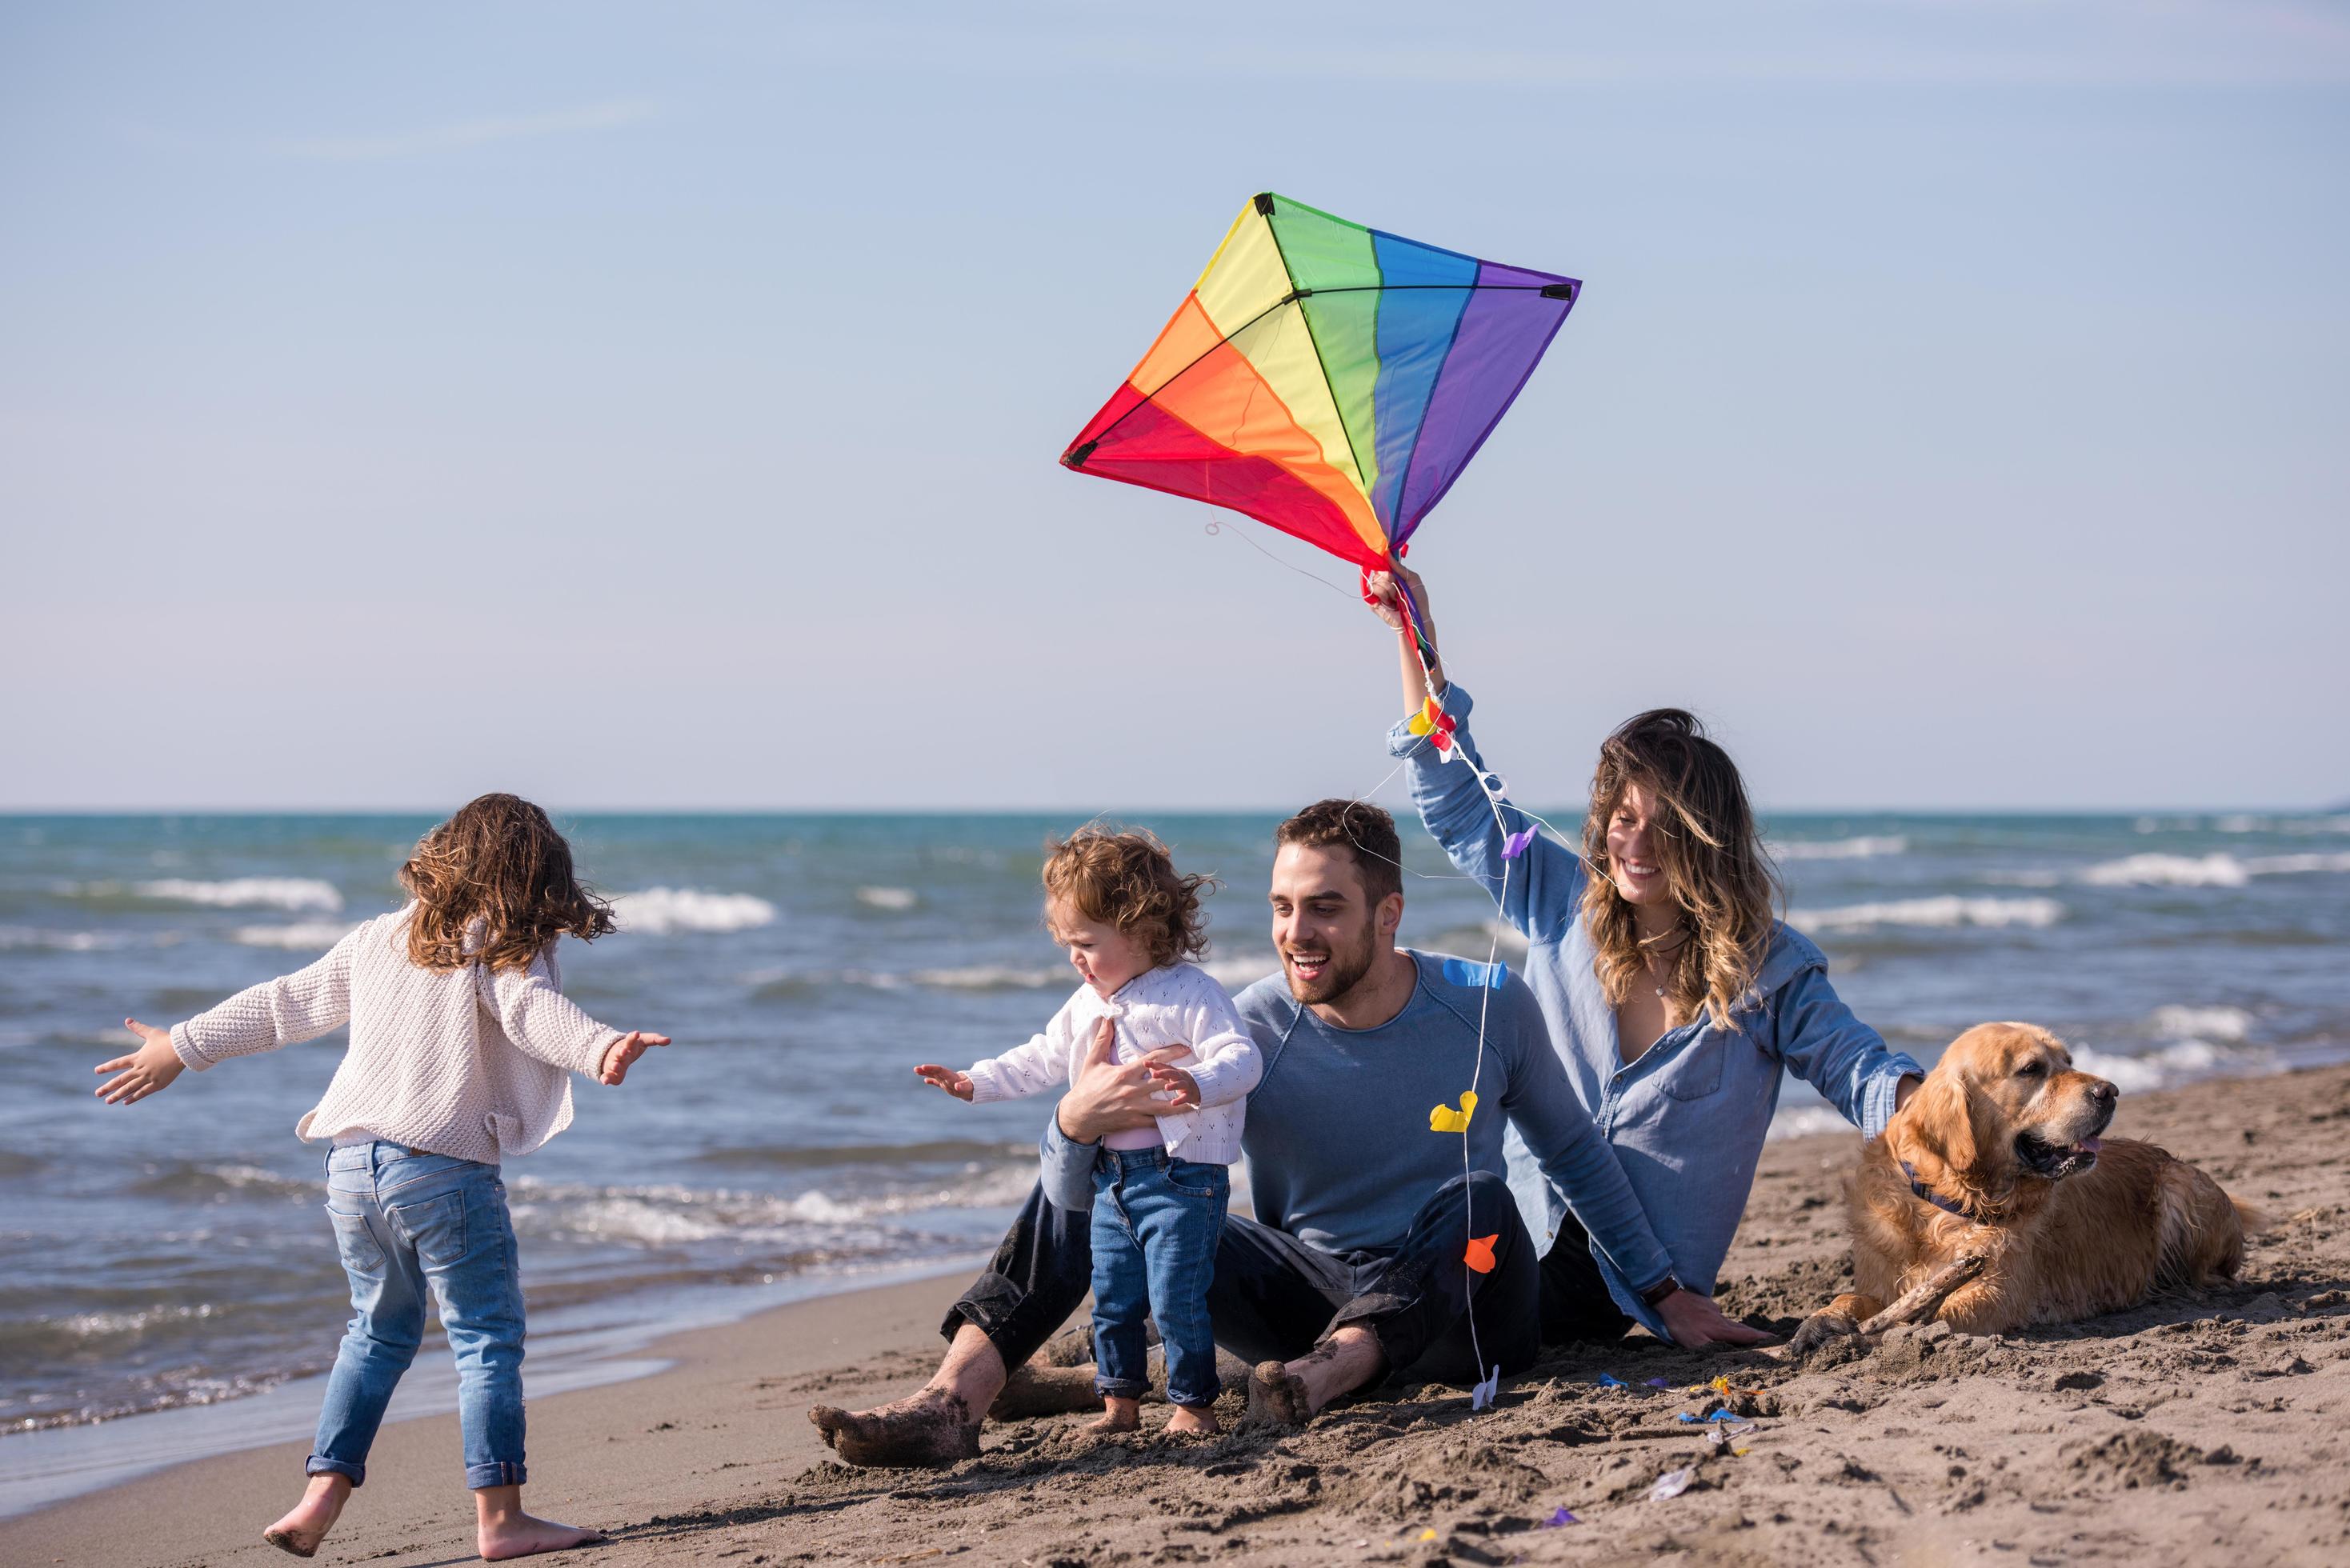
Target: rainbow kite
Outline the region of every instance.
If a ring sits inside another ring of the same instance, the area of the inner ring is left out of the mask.
[[[1358,225],[1267,192],[1243,209],[1192,290],[1140,363],[1061,457],[1068,468],[1234,509],[1372,571],[1388,568],[1425,514],[1442,498],[1523,387],[1581,291],[1577,279],[1490,263]]]

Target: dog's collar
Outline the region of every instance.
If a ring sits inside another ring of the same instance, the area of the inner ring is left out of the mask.
[[[1950,1213],[1964,1218],[1973,1219],[1961,1205],[1935,1192],[1920,1180],[1913,1165],[1906,1160],[1899,1163],[1909,1182],[1910,1189],[1914,1195]]]

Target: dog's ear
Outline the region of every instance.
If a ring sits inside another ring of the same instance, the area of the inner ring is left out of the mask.
[[[1896,1152],[1908,1158],[1915,1151],[1922,1151],[1953,1172],[1967,1176],[1976,1171],[1981,1147],[1974,1103],[1977,1097],[1965,1079],[1955,1072],[1939,1071],[1928,1075],[1901,1113],[1901,1137],[1896,1141]]]

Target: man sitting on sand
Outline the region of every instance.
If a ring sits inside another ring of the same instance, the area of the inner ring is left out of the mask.
[[[1266,1061],[1243,1137],[1256,1219],[1225,1219],[1208,1303],[1219,1345],[1258,1364],[1247,1385],[1250,1417],[1300,1425],[1336,1398],[1394,1372],[1463,1384],[1526,1368],[1544,1343],[1615,1338],[1638,1316],[1686,1347],[1768,1337],[1724,1317],[1710,1298],[1680,1287],[1613,1153],[1576,1099],[1525,984],[1478,963],[1396,947],[1403,907],[1398,832],[1386,811],[1360,802],[1324,800],[1281,825],[1272,880],[1273,934],[1284,971],[1249,987],[1236,1002]],[[1059,1105],[1044,1143],[1045,1172],[992,1262],[945,1317],[949,1351],[930,1384],[908,1398],[863,1413],[816,1406],[809,1416],[839,1456],[857,1465],[947,1465],[978,1453],[980,1423],[1020,1372],[1006,1407],[1055,1408],[1057,1377],[1026,1363],[1083,1301],[1091,1272],[1086,1204],[1098,1141],[1154,1118],[1153,1057],[1118,1064],[1106,1027]],[[1539,1255],[1503,1177],[1503,1127],[1513,1125],[1543,1174],[1573,1205],[1547,1254]],[[1474,1072],[1482,1016],[1485,1054],[1464,1167],[1461,1137],[1430,1133],[1430,1107],[1455,1105]],[[1616,1300],[1593,1257],[1595,1239],[1637,1299]],[[1068,1372],[1069,1409],[1091,1403],[1091,1374]],[[1490,1272],[1470,1268],[1470,1238],[1492,1238]]]

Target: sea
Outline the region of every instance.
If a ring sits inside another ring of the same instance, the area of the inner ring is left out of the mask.
[[[578,1081],[574,1127],[506,1169],[532,1319],[533,1390],[643,1369],[640,1349],[662,1332],[806,1295],[976,1264],[1029,1188],[1047,1100],[967,1106],[916,1081],[915,1063],[964,1064],[1029,1038],[1076,981],[1041,929],[1038,875],[1047,839],[1078,824],[1066,816],[927,815],[588,815],[565,823],[585,875],[614,898],[622,930],[561,953],[568,994],[606,1023],[673,1035],[617,1089]],[[401,903],[394,872],[432,817],[388,815],[0,816],[0,1511],[28,1507],[176,1457],[307,1434],[348,1305],[322,1205],[324,1153],[292,1134],[335,1070],[344,1034],[224,1064],[131,1107],[99,1103],[94,1065],[133,1046],[122,1018],[168,1026],[239,989],[310,963],[354,923]],[[1789,815],[1766,825],[1792,922],[1825,946],[1845,1000],[1895,1044],[1929,1063],[1958,1031],[1989,1018],[2043,1023],[2128,1094],[2213,1075],[2272,1073],[2350,1055],[2350,814],[2115,815]],[[1275,971],[1264,902],[1274,815],[1143,815],[1188,870],[1213,872],[1211,972],[1232,990]],[[1497,941],[1489,901],[1408,828],[1406,942],[1483,958]],[[1775,1134],[1844,1126],[1807,1085],[1786,1084]],[[427,1346],[404,1408],[447,1407],[446,1357]]]

